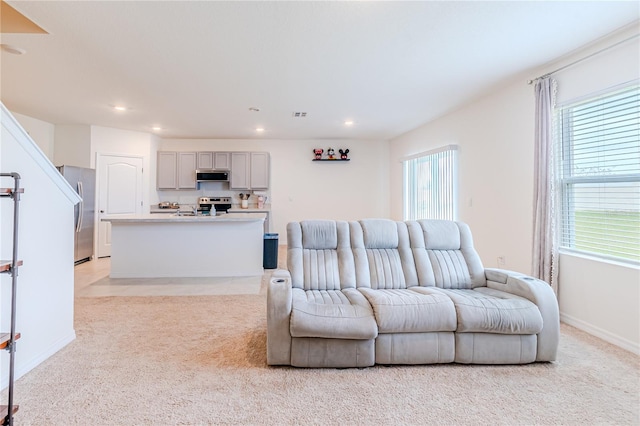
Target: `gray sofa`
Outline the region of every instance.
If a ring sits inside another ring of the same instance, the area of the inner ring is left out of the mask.
[[[425,364],[442,363],[487,364],[518,364],[555,360],[559,338],[559,319],[557,299],[550,286],[543,281],[511,271],[484,268],[474,247],[469,227],[461,222],[430,220],[398,222],[385,219],[367,219],[353,222],[316,220],[289,223],[287,227],[287,270],[275,270],[269,282],[267,298],[267,360],[269,365],[290,365],[300,367],[364,367],[376,364]]]

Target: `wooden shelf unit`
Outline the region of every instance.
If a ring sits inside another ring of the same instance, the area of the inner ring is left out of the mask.
[[[10,196],[15,193],[24,193],[24,189],[23,188],[19,188],[16,192],[14,188],[0,188],[0,196]]]
[[[0,417],[4,419],[7,416],[8,412],[8,406],[6,405],[0,405]],[[18,412],[19,406],[17,405],[13,405],[12,410],[12,415]]]
[[[13,262],[9,260],[0,260],[0,273],[10,271]],[[19,259],[16,263],[16,266],[22,266],[23,262]]]
[[[12,260],[0,260],[0,273],[11,275],[11,294],[10,317],[10,332],[0,332],[0,349],[9,351],[9,376],[7,396],[7,405],[0,406],[0,416],[2,419],[2,426],[13,426],[13,416],[18,410],[18,405],[14,404],[13,398],[15,363],[16,341],[20,338],[20,334],[16,332],[15,328],[16,322],[16,301],[17,279],[18,273],[17,268],[22,265],[22,261],[17,259],[18,245],[18,222],[20,194],[24,193],[24,189],[20,187],[20,177],[19,173],[0,173],[0,177],[9,177],[14,179],[14,188],[0,188],[0,198],[10,198],[13,202],[13,209],[12,256]]]
[[[4,349],[7,347],[10,340],[10,333],[2,332],[4,333],[0,333],[0,350]],[[15,338],[15,340],[17,340],[21,337],[20,333],[16,333]]]

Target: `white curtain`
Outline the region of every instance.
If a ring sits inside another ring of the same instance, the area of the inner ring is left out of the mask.
[[[555,231],[555,214],[554,171],[553,110],[556,84],[554,79],[547,77],[536,80],[535,85],[535,147],[534,176],[534,213],[532,274],[536,277],[548,282],[557,294],[557,249]]]

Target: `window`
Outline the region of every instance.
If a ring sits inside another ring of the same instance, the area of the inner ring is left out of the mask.
[[[457,146],[451,145],[436,150],[423,153],[408,158],[403,161],[404,184],[404,213],[404,220],[429,219],[438,219],[455,220],[457,216],[457,158]]]
[[[557,109],[558,139],[560,151],[560,198],[561,202],[560,247],[612,259],[640,263],[640,86],[635,85]]]

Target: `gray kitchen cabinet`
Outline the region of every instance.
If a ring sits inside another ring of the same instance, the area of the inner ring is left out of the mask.
[[[231,155],[231,168],[230,189],[268,189],[269,183],[269,153],[263,152],[233,152]]]
[[[195,189],[197,188],[195,171],[197,162],[197,156],[195,152],[178,152],[178,189]]]
[[[177,152],[158,152],[157,169],[157,189],[177,189]]]
[[[197,169],[213,169],[214,167],[214,153],[212,152],[197,152]]]
[[[213,152],[213,168],[217,170],[230,170],[231,166],[230,152]]]
[[[268,189],[269,185],[269,153],[263,152],[251,152],[250,155],[251,162],[250,167],[250,185],[251,189]]]
[[[197,152],[197,169],[207,169],[226,170],[230,170],[230,152]]]
[[[230,189],[249,189],[250,177],[250,159],[249,152],[233,152],[231,155],[231,166]]]
[[[195,152],[180,152],[158,151],[157,174],[157,189],[161,190],[166,189],[196,189],[195,171],[196,167],[197,157]]]

